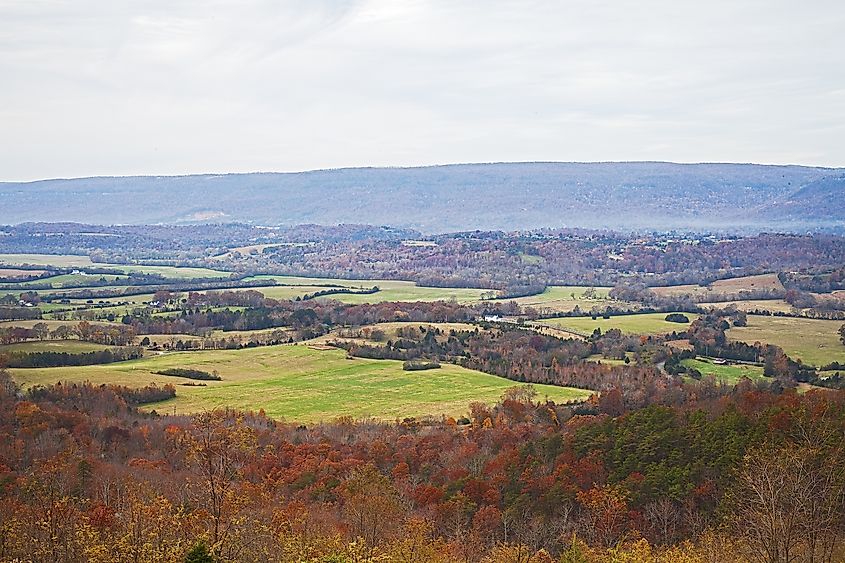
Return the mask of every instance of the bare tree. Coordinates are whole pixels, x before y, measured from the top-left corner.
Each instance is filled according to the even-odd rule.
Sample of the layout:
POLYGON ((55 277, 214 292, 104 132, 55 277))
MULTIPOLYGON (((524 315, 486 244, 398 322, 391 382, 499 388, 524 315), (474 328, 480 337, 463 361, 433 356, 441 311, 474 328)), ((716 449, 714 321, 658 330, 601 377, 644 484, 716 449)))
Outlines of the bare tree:
POLYGON ((672 544, 677 538, 677 531, 680 525, 682 515, 682 511, 680 505, 667 498, 662 498, 644 506, 643 515, 648 523, 653 535, 654 541, 659 544, 672 544))
POLYGON ((244 465, 256 448, 256 441, 254 431, 239 419, 226 412, 220 411, 201 413, 195 416, 192 424, 190 457, 194 468, 200 479, 201 499, 212 519, 211 537, 213 550, 217 551, 227 535, 227 526, 234 487, 244 465))
POLYGON ((843 502, 845 498, 845 472, 842 467, 842 446, 832 451, 815 446, 793 444, 778 448, 759 449, 748 454, 738 476, 738 486, 731 497, 735 530, 745 541, 754 559, 765 563, 789 563, 794 562, 823 563, 832 562, 835 547, 842 531, 843 502))

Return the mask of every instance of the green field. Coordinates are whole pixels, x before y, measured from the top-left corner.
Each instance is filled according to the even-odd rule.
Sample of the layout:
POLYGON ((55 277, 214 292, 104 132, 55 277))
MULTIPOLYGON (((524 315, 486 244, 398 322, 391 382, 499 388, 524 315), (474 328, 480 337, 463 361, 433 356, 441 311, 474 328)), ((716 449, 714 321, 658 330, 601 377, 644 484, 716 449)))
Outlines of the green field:
POLYGON ((20 343, 5 345, 0 345, 0 355, 7 353, 21 352, 25 353, 48 352, 82 353, 103 350, 110 347, 104 345, 88 342, 76 340, 48 340, 44 341, 31 341, 20 343))
POLYGON ((837 332, 844 322, 841 321, 786 317, 777 317, 749 315, 747 327, 733 327, 727 331, 728 338, 749 343, 759 342, 777 345, 784 349, 785 353, 794 359, 801 359, 804 363, 820 366, 835 361, 845 364, 845 347, 839 339, 837 332))
POLYGON ((49 283, 51 287, 56 289, 65 288, 69 286, 76 287, 83 287, 87 284, 93 281, 98 281, 104 278, 111 284, 127 279, 127 276, 123 275, 83 274, 63 274, 28 282, 23 282, 16 285, 22 288, 26 288, 32 286, 40 286, 49 283))
MULTIPOLYGON (((279 286, 231 288, 234 290, 257 290, 269 298, 286 300, 337 287, 360 289, 377 286, 381 289, 375 294, 339 294, 325 297, 351 304, 374 303, 393 301, 448 301, 453 299, 462 303, 476 303, 492 291, 488 289, 470 288, 442 288, 419 286, 411 281, 319 278, 295 276, 260 275, 244 278, 245 282, 262 279, 274 279, 279 286)), ((160 274, 168 278, 224 278, 230 276, 230 272, 201 268, 136 265, 95 264, 99 267, 115 269, 127 273, 133 271, 160 274)), ((113 276, 105 276, 116 285, 110 286, 84 286, 85 281, 99 279, 100 275, 67 274, 41 280, 37 283, 52 283, 53 290, 36 290, 40 293, 47 293, 72 285, 78 286, 74 290, 123 290, 128 287, 122 284, 124 278, 113 276)), ((77 266, 92 265, 87 257, 38 255, 0 255, 0 260, 7 259, 9 264, 20 263, 29 263, 59 266, 77 266)), ((566 310, 571 310, 577 302, 583 307, 589 308, 597 304, 608 304, 602 299, 586 301, 580 298, 574 301, 563 295, 562 290, 582 295, 586 287, 557 288, 544 297, 542 301, 553 304, 560 300, 570 299, 566 310)), ((137 303, 150 300, 152 293, 127 297, 113 297, 102 299, 109 302, 131 301, 137 303)), ((5 291, 15 294, 36 282, 31 282, 5 291)), ((596 288, 597 295, 605 298, 609 288, 596 288)))
MULTIPOLYGON (((684 331, 690 325, 670 322, 664 320, 668 313, 644 313, 640 314, 612 316, 609 320, 598 317, 595 321, 590 317, 562 317, 542 320, 538 323, 557 328, 569 329, 584 333, 592 333, 595 328, 599 328, 604 332, 611 329, 617 328, 628 334, 649 334, 653 335, 684 331)), ((698 317, 693 314, 685 314, 692 322, 698 317)))
MULTIPOLYGON (((67 326, 74 327, 78 325, 79 321, 47 320, 22 320, 0 321, 0 327, 4 328, 15 327, 33 328, 35 324, 43 323, 47 325, 50 330, 53 330, 59 326, 65 325, 67 326)), ((117 323, 103 321, 97 321, 91 325, 116 326, 121 326, 117 323)))
POLYGON ((8 268, 0 267, 0 277, 7 278, 15 279, 22 278, 27 278, 31 276, 44 274, 46 272, 43 270, 27 270, 15 268, 8 268))
POLYGON ((577 305, 581 310, 588 311, 595 307, 603 308, 609 305, 620 305, 624 304, 633 307, 639 307, 635 304, 629 304, 609 298, 608 294, 611 289, 610 287, 593 287, 595 293, 593 298, 586 298, 584 294, 590 286, 549 286, 542 294, 534 295, 512 299, 523 307, 532 307, 541 311, 547 310, 561 312, 571 312, 577 305))
POLYGON ((374 294, 339 294, 328 297, 349 304, 374 303, 398 301, 446 301, 455 300, 460 303, 468 303, 480 301, 482 295, 487 294, 489 290, 465 288, 439 288, 418 286, 412 282, 385 282, 381 281, 373 285, 378 285, 381 290, 374 294))
POLYGON ((650 288, 655 293, 662 296, 670 296, 691 295, 706 302, 707 297, 727 295, 737 295, 743 292, 766 290, 782 291, 784 288, 777 275, 773 273, 718 280, 706 286, 702 286, 693 284, 657 287, 650 288))
MULTIPOLYGON (((185 279, 196 278, 227 278, 232 274, 229 272, 202 268, 150 265, 136 265, 101 263, 94 263, 88 256, 74 255, 17 254, 0 254, 0 264, 12 266, 25 264, 51 266, 64 268, 81 267, 92 267, 114 269, 125 273, 136 272, 159 274, 165 277, 185 279)), ((100 274, 94 274, 90 277, 96 276, 99 280, 100 274)))
POLYGON ((87 267, 96 265, 91 260, 89 256, 77 255, 57 255, 35 254, 0 254, 0 264, 11 265, 21 265, 25 264, 32 265, 40 265, 60 267, 87 267))
POLYGON ((723 309, 733 304, 738 309, 744 311, 751 311, 756 310, 760 311, 781 312, 789 313, 795 309, 789 303, 781 299, 774 299, 772 300, 742 300, 734 301, 701 303, 701 307, 710 307, 718 309, 723 309))
POLYGON ((256 287, 254 288, 241 288, 241 290, 253 290, 258 291, 268 298, 280 300, 292 300, 305 295, 325 290, 330 288, 306 285, 300 286, 283 286, 256 287))
POLYGON ((454 299, 462 303, 477 302, 490 290, 470 288, 439 288, 419 286, 415 282, 391 280, 367 280, 319 278, 292 276, 277 276, 263 275, 244 279, 248 281, 254 279, 272 279, 283 286, 252 288, 262 292, 265 296, 282 299, 290 299, 302 294, 331 289, 327 284, 352 288, 370 288, 377 285, 381 290, 373 294, 339 294, 326 297, 350 304, 373 303, 392 301, 446 301, 454 299), (283 287, 285 286, 303 286, 301 287, 283 287))
POLYGON ((166 278, 184 279, 199 278, 207 278, 212 279, 227 278, 232 274, 229 272, 204 268, 168 266, 146 265, 129 265, 103 264, 102 267, 117 269, 126 273, 133 272, 137 272, 151 274, 158 274, 166 278))
POLYGON ((685 359, 680 363, 686 367, 697 369, 705 376, 712 376, 721 381, 731 384, 736 384, 743 376, 755 380, 763 378, 763 368, 756 366, 739 364, 727 365, 717 365, 708 360, 696 359, 685 359))
MULTIPOLYGON (((444 365, 441 369, 412 372, 402 371, 402 362, 386 360, 347 359, 345 352, 337 349, 319 350, 300 345, 264 347, 240 350, 170 353, 132 361, 97 366, 10 370, 14 379, 25 386, 63 381, 106 383, 141 386, 151 383, 180 383, 185 380, 151 373, 165 368, 194 368, 206 371, 217 370, 224 380, 207 382, 207 387, 177 386, 178 398, 151 406, 159 411, 186 413, 226 406, 243 409, 264 409, 269 416, 307 422, 330 420, 343 415, 389 419, 430 414, 460 415, 466 413, 471 401, 494 402, 516 382, 451 365, 444 365)), ((577 389, 535 384, 538 395, 560 402, 587 397, 589 392, 577 389)))

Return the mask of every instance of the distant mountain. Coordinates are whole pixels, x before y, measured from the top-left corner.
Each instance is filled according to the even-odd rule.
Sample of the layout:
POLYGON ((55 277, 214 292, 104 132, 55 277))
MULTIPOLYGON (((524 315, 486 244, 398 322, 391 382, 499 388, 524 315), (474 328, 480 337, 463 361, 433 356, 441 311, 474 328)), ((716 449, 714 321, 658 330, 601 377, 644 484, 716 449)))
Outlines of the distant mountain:
POLYGON ((790 195, 783 201, 777 203, 766 210, 769 215, 778 216, 795 220, 800 220, 805 217, 819 215, 833 221, 845 222, 845 174, 834 176, 828 176, 809 183, 790 195))
POLYGON ((354 223, 411 227, 427 233, 477 229, 524 229, 544 227, 571 227, 629 229, 725 229, 745 231, 842 228, 845 217, 845 169, 739 164, 679 164, 655 162, 623 163, 522 163, 474 164, 408 168, 356 168, 294 173, 267 173, 157 177, 108 177, 49 180, 25 183, 0 183, 0 225, 34 221, 70 221, 101 224, 135 224, 213 222, 241 222, 266 225, 354 223))

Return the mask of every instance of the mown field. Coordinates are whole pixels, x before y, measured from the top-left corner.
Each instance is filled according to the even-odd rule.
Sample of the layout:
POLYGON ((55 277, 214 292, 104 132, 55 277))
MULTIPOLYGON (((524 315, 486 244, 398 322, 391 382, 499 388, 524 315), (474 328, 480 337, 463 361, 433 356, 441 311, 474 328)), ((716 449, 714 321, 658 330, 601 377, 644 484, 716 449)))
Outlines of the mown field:
POLYGON ((12 266, 25 265, 37 265, 61 267, 90 267, 95 265, 91 260, 89 256, 81 255, 59 255, 37 254, 0 254, 0 264, 12 266))
POLYGON ((774 299, 772 300, 740 300, 720 302, 704 302, 700 304, 703 307, 710 307, 719 309, 723 309, 731 305, 736 306, 737 310, 748 311, 769 311, 773 313, 779 312, 788 313, 795 309, 789 303, 781 299, 774 299))
MULTIPOLYGON (((542 320, 538 323, 557 328, 574 330, 583 333, 591 333, 598 327, 604 332, 611 329, 617 328, 628 334, 663 334, 684 331, 689 325, 685 323, 677 323, 665 321, 666 313, 644 313, 638 314, 613 316, 607 320, 599 317, 595 320, 590 317, 562 317, 542 320)), ((696 319, 698 315, 683 313, 692 321, 696 319)))
MULTIPOLYGON (((80 321, 48 320, 15 320, 13 321, 0 321, 0 327, 4 328, 15 327, 32 328, 37 324, 44 323, 50 330, 54 330, 58 327, 63 325, 65 326, 74 327, 78 325, 80 321)), ((98 321, 90 323, 93 325, 118 326, 120 324, 106 321, 98 321)))
POLYGON ((41 286, 48 284, 53 288, 57 289, 69 287, 76 287, 83 286, 90 283, 104 279, 110 284, 116 285, 122 280, 126 280, 128 276, 124 275, 84 274, 62 274, 27 282, 22 282, 17 285, 23 288, 28 288, 34 286, 41 286))
POLYGON ((715 281, 707 286, 701 286, 692 284, 650 288, 659 295, 666 296, 692 295, 705 300, 708 296, 723 295, 736 295, 743 291, 768 290, 780 290, 784 289, 776 274, 762 274, 715 281))
MULTIPOLYGON (((7 266, 31 265, 52 266, 61 268, 88 267, 106 268, 120 271, 124 273, 137 272, 161 275, 168 278, 190 279, 195 278, 228 278, 232 273, 224 271, 201 268, 149 265, 135 265, 100 263, 94 263, 88 256, 74 255, 17 254, 0 254, 0 265, 7 266)), ((89 276, 99 278, 99 274, 89 276)))
POLYGON ((743 376, 755 380, 763 378, 763 368, 756 366, 739 364, 727 365, 721 365, 713 364, 710 360, 698 359, 686 359, 681 362, 685 367, 696 369, 705 376, 712 376, 721 381, 731 384, 736 384, 743 376))
POLYGON ((20 343, 4 345, 0 345, 0 355, 7 353, 24 353, 49 352, 83 353, 103 350, 109 348, 108 346, 84 341, 74 340, 46 340, 44 341, 29 341, 20 343))
POLYGON ((365 280, 322 278, 291 276, 255 276, 244 280, 261 279, 273 279, 281 286, 254 288, 268 297, 282 299, 290 299, 303 294, 332 289, 329 285, 358 289, 379 286, 379 292, 372 294, 337 294, 326 297, 351 304, 368 303, 376 303, 392 301, 434 301, 455 299, 459 302, 466 303, 478 301, 491 290, 468 288, 441 288, 418 286, 415 282, 390 280, 365 280))
POLYGON ((26 270, 15 268, 8 268, 0 267, 0 277, 5 278, 27 278, 34 275, 40 275, 44 273, 44 270, 26 270))
MULTIPOLYGON (((513 381, 451 365, 435 370, 405 372, 400 361, 355 359, 347 359, 344 350, 316 350, 303 345, 285 345, 238 350, 170 353, 121 363, 96 366, 10 370, 14 379, 25 386, 54 383, 60 381, 109 383, 133 386, 187 382, 183 379, 152 374, 152 372, 168 368, 193 368, 208 371, 217 370, 224 380, 207 382, 207 387, 177 386, 177 398, 148 407, 167 412, 188 413, 226 406, 242 409, 265 410, 269 416, 304 422, 330 420, 343 415, 388 419, 431 414, 463 415, 472 401, 495 402, 507 388, 518 385, 513 381)), ((589 391, 536 384, 537 395, 561 402, 588 397, 589 391)))
MULTIPOLYGON (((603 308, 609 305, 613 306, 623 304, 623 302, 610 299, 608 295, 611 287, 565 286, 549 286, 542 294, 517 298, 512 300, 524 307, 532 307, 541 311, 548 310, 560 312, 571 312, 577 305, 581 310, 588 311, 597 306, 603 308), (594 295, 591 299, 584 295, 592 288, 594 295)), ((634 305, 625 303, 625 305, 632 306, 634 305)))
POLYGON ((819 366, 836 361, 845 364, 845 347, 839 339, 837 332, 843 321, 838 321, 802 318, 748 315, 748 327, 733 327, 727 331, 728 338, 749 343, 759 342, 772 344, 782 347, 787 354, 794 359, 800 359, 805 363, 819 366))

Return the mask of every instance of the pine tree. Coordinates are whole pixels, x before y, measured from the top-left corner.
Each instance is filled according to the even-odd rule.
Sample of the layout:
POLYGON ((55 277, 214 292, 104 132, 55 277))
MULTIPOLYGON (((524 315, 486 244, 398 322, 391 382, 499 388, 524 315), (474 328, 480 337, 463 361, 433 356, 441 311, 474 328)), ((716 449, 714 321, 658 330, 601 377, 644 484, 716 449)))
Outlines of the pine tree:
POLYGON ((185 563, 214 563, 214 558, 209 551, 204 541, 200 540, 194 546, 187 554, 185 559, 185 563))

